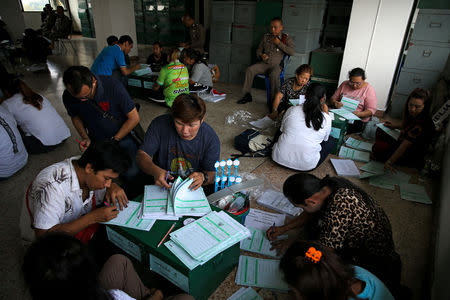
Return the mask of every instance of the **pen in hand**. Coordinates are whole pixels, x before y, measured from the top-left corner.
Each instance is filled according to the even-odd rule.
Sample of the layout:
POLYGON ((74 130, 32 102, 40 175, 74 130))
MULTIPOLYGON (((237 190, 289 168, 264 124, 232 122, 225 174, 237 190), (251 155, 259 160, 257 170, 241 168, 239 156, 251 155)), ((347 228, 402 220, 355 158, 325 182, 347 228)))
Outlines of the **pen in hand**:
MULTIPOLYGON (((165 179, 166 182, 166 184, 170 173, 170 171, 167 171, 165 179)), ((165 185, 163 188, 163 191, 165 191, 165 185)))

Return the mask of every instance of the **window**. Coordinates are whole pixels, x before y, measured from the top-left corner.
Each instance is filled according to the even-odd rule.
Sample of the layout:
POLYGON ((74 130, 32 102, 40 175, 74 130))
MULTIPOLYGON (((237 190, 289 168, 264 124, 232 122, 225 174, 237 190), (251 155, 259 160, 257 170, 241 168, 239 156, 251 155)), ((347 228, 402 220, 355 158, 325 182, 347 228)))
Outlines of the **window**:
POLYGON ((47 0, 21 0, 23 11, 42 11, 44 6, 47 4, 49 4, 49 1, 47 0))

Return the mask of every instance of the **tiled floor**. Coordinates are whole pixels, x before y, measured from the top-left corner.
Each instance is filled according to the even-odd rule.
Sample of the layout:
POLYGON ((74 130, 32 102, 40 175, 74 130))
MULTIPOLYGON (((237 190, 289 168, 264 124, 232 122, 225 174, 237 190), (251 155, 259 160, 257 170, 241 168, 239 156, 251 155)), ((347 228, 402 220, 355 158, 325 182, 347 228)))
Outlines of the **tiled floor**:
MULTIPOLYGON (((63 106, 61 98, 63 90, 62 75, 67 66, 80 64, 90 66, 96 54, 95 39, 78 38, 73 40, 76 52, 69 51, 62 55, 54 55, 49 58, 50 74, 34 74, 25 72, 24 80, 34 89, 49 99, 71 129, 72 137, 56 150, 48 154, 30 155, 27 166, 10 179, 0 183, 0 190, 3 196, 0 202, 0 211, 3 215, 0 219, 0 299, 28 299, 20 272, 23 249, 20 242, 18 223, 24 195, 27 186, 41 169, 65 158, 79 153, 75 139, 77 135, 63 106)), ((425 299, 424 294, 427 290, 429 267, 433 247, 431 243, 432 229, 432 207, 401 200, 398 188, 393 192, 373 187, 358 179, 351 180, 361 186, 381 204, 391 221, 396 247, 403 259, 403 283, 413 289, 414 299, 425 299)), ((234 104, 241 95, 240 86, 218 83, 215 88, 228 94, 226 100, 216 103, 207 103, 207 115, 206 120, 218 134, 221 141, 221 158, 227 158, 233 153, 237 152, 233 147, 233 138, 245 129, 245 122, 229 116, 241 116, 247 112, 254 118, 261 118, 266 112, 265 91, 254 90, 254 101, 244 105, 234 104)), ((267 184, 280 187, 285 179, 295 172, 278 166, 266 158, 241 158, 241 172, 252 172, 264 178, 267 184)), ((154 117, 168 110, 145 100, 135 99, 141 106, 141 123, 145 129, 154 117)), ((232 273, 213 295, 213 299, 226 299, 238 288, 233 282, 235 273, 232 273)), ((336 174, 327 160, 323 165, 313 172, 315 175, 336 174)), ((140 46, 141 61, 145 61, 149 48, 140 46)), ((411 170, 405 170, 413 175, 413 182, 417 182, 417 174, 411 170)), ((266 297, 271 297, 270 292, 266 297)))

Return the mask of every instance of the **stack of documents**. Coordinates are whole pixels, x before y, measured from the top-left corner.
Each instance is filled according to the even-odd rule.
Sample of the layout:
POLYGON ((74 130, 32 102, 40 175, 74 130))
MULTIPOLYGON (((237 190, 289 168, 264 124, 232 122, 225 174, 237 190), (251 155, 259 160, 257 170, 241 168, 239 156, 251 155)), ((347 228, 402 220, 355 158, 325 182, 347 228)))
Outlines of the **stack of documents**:
POLYGON ((110 225, 116 225, 124 227, 147 231, 149 231, 155 222, 155 220, 144 220, 138 217, 141 207, 141 203, 132 201, 129 201, 126 208, 125 207, 119 211, 118 215, 113 219, 107 222, 103 222, 103 224, 110 225))
POLYGON ((334 158, 330 159, 330 160, 332 164, 335 169, 338 176, 358 177, 359 178, 360 177, 360 173, 354 162, 354 161, 346 159, 332 159, 334 158))
POLYGON ((259 129, 264 129, 275 126, 275 121, 274 121, 270 118, 267 116, 266 116, 262 118, 254 121, 249 122, 250 124, 251 125, 259 129))
POLYGON ((283 291, 288 291, 289 289, 288 284, 282 279, 283 277, 279 268, 279 260, 267 259, 263 259, 240 255, 239 264, 236 276, 235 282, 239 285, 252 286, 283 291))
POLYGON ((341 98, 341 102, 343 105, 343 107, 339 109, 330 109, 330 111, 348 120, 349 121, 359 120, 361 119, 354 114, 353 113, 357 108, 359 104, 359 101, 344 96, 341 98))
POLYGON ((193 181, 192 179, 181 180, 179 176, 172 186, 170 190, 166 190, 158 186, 154 185, 145 186, 144 196, 142 203, 141 217, 145 219, 151 219, 176 220, 180 216, 203 216, 211 212, 211 209, 202 187, 201 187, 194 191, 189 189, 189 187, 193 181))
POLYGON ((400 184, 400 190, 401 198, 405 200, 417 202, 427 204, 432 204, 432 203, 424 187, 416 184, 401 183, 403 184, 400 184))
POLYGON ((399 136, 400 138, 400 133, 401 133, 399 129, 393 129, 386 126, 382 123, 378 123, 376 126, 378 127, 393 138, 393 139, 398 140, 399 136))
POLYGON ((296 216, 301 214, 303 210, 302 208, 294 206, 284 195, 283 193, 276 191, 272 189, 268 189, 262 194, 260 198, 257 199, 257 203, 262 206, 269 208, 281 213, 287 214, 292 216, 296 216))
POLYGON ((366 142, 359 140, 358 140, 354 138, 350 137, 346 140, 345 144, 350 147, 355 149, 363 151, 372 152, 373 143, 366 142))
POLYGON ((346 158, 358 161, 367 162, 369 162, 370 157, 370 153, 366 152, 360 151, 343 146, 341 146, 338 156, 342 158, 346 158))
POLYGON ((250 287, 246 288, 243 287, 240 289, 227 299, 228 300, 263 300, 263 299, 254 289, 250 287))
POLYGON ((152 73, 152 71, 149 65, 147 64, 141 64, 140 67, 140 69, 134 71, 133 74, 134 75, 141 76, 152 73))
POLYGON ((244 239, 250 237, 250 231, 223 211, 217 212, 213 211, 207 215, 175 231, 170 234, 171 240, 165 244, 171 252, 181 260, 185 265, 191 269, 208 261, 218 254, 244 239))

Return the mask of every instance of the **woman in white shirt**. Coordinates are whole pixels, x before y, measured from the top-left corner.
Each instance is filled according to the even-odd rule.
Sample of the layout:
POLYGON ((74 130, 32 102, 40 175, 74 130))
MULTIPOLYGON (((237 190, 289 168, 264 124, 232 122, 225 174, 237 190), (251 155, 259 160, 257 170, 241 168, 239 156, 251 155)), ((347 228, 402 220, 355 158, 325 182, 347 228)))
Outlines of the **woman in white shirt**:
POLYGON ((206 62, 203 59, 201 53, 195 50, 189 48, 185 52, 184 63, 187 65, 192 66, 190 73, 189 83, 190 87, 190 92, 209 92, 213 85, 212 73, 206 62))
POLYGON ((296 170, 307 171, 314 169, 321 164, 333 148, 336 141, 333 137, 329 137, 331 130, 332 121, 328 113, 328 108, 325 103, 326 99, 326 91, 324 87, 317 83, 312 83, 308 89, 305 96, 305 104, 292 107, 288 109, 283 118, 280 130, 281 134, 278 140, 273 147, 272 159, 279 164, 296 170))
POLYGON ((52 150, 70 136, 70 130, 51 104, 46 98, 34 92, 21 80, 8 73, 0 82, 0 87, 4 95, 2 99, 2 106, 8 110, 14 117, 21 131, 23 141, 29 153, 35 154, 47 152, 52 150))

